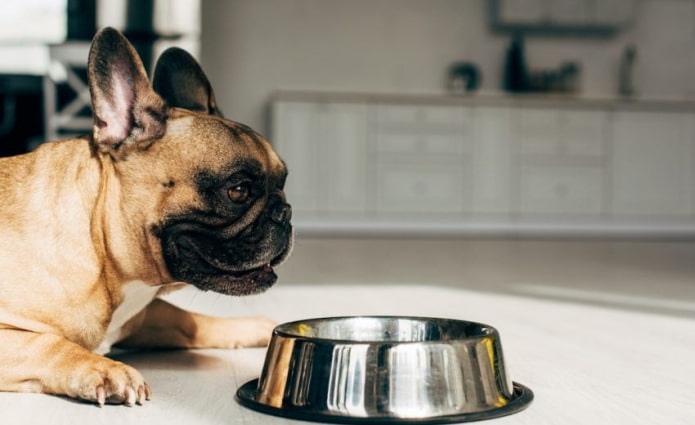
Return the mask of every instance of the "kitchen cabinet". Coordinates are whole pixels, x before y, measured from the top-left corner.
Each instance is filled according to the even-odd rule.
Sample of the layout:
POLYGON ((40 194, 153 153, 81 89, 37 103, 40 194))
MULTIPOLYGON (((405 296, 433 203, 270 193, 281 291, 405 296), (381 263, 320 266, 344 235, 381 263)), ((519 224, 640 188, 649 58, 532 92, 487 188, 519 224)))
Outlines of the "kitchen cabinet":
POLYGON ((449 162, 441 164, 430 162, 409 161, 405 162, 394 162, 384 161, 379 164, 377 174, 377 198, 376 211, 405 214, 440 213, 461 213, 464 194, 463 188, 464 180, 462 176, 464 168, 449 162))
POLYGON ((314 212, 318 210, 319 166, 319 147, 323 128, 322 117, 326 112, 322 104, 302 102, 280 102, 273 104, 273 128, 271 134, 277 149, 284 161, 291 166, 291 184, 287 185, 285 191, 288 198, 292 200, 294 213, 314 212))
POLYGON ((366 106, 359 104, 338 104, 291 102, 289 103, 275 103, 273 107, 274 125, 272 133, 279 153, 286 163, 291 164, 292 184, 287 187, 287 197, 292 200, 293 209, 300 214, 305 213, 363 213, 367 206, 367 179, 366 106))
POLYGON ((351 232, 356 230, 404 233, 458 233, 572 235, 695 235, 695 104, 565 100, 510 97, 380 95, 302 94, 284 93, 273 101, 273 131, 271 139, 290 171, 286 191, 295 213, 295 224, 303 231, 351 232))
POLYGON ((668 113, 652 112, 627 111, 615 113, 612 129, 613 150, 612 155, 612 189, 613 197, 612 210, 614 214, 628 216, 692 216, 695 212, 695 130, 693 114, 672 112, 668 113))
POLYGON ((471 109, 460 106, 431 106, 379 104, 376 108, 375 142, 376 154, 376 212, 421 213, 461 213, 470 203, 471 180, 467 177, 470 173, 470 167, 465 165, 470 162, 472 127, 471 109))
POLYGON ((548 213, 581 214, 598 215, 603 212, 604 147, 605 143, 607 116, 607 112, 590 110, 533 108, 519 110, 518 114, 520 118, 518 140, 520 152, 518 159, 519 167, 519 212, 523 214, 548 213))
POLYGON ((488 106, 474 107, 474 124, 473 151, 471 163, 472 177, 472 197, 471 214, 482 216, 496 216, 509 217, 512 211, 514 174, 513 159, 515 145, 513 141, 514 136, 513 111, 511 107, 488 106))
POLYGON ((363 213, 367 206, 368 169, 366 106, 357 104, 339 105, 333 105, 323 106, 321 114, 321 125, 319 138, 314 142, 318 144, 320 159, 317 178, 321 186, 318 192, 319 200, 318 204, 320 208, 329 213, 363 213))

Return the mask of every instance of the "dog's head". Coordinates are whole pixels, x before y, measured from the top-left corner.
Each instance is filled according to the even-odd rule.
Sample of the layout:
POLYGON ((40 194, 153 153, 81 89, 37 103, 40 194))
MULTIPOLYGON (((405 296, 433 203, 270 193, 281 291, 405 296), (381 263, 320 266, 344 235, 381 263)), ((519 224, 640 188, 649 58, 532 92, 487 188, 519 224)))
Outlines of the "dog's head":
POLYGON ((277 280, 273 268, 288 256, 292 244, 291 209, 285 198, 283 190, 287 172, 284 164, 266 140, 247 126, 225 119, 217 108, 210 84, 197 62, 185 51, 175 48, 167 50, 158 60, 151 86, 138 55, 128 41, 116 30, 104 29, 95 36, 89 56, 88 72, 94 117, 92 143, 94 154, 100 157, 108 181, 103 183, 103 226, 109 256, 124 270, 146 270, 157 275, 161 281, 183 281, 204 289, 237 296, 260 292, 271 286, 277 280))

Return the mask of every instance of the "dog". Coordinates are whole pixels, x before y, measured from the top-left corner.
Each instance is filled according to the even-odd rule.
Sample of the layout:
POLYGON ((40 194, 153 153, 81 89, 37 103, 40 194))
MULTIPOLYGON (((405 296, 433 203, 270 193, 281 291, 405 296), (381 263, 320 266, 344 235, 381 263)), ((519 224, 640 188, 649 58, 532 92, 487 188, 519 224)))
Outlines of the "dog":
POLYGON ((43 144, 33 152, 0 160, 0 391, 44 392, 96 403, 135 405, 150 399, 151 389, 136 369, 102 355, 112 347, 232 347, 263 346, 268 342, 273 324, 266 318, 216 318, 187 312, 158 298, 164 291, 186 284, 228 295, 258 294, 272 286, 278 278, 272 269, 286 259, 292 248, 291 208, 283 192, 287 168, 268 142, 249 127, 224 118, 218 108, 209 81, 194 58, 179 48, 170 48, 157 60, 151 85, 140 58, 126 38, 115 29, 106 28, 96 33, 89 52, 87 72, 94 119, 92 134, 83 137, 43 144))

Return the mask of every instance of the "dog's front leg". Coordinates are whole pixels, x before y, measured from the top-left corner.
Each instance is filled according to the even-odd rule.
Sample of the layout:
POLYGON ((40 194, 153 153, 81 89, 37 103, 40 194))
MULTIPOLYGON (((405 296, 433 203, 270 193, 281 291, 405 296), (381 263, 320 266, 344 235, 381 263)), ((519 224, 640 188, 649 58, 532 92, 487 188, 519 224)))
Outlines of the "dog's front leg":
POLYGON ((62 395, 103 404, 108 403, 132 405, 136 403, 141 404, 150 397, 150 389, 139 372, 129 366, 93 353, 79 345, 57 335, 10 329, 0 329, 0 339, 2 343, 0 350, 0 390, 20 392, 41 392, 62 395))
POLYGON ((126 328, 133 328, 132 333, 125 339, 116 344, 120 347, 179 348, 227 348, 258 347, 267 345, 273 328, 275 324, 267 318, 258 317, 220 318, 189 312, 172 305, 160 299, 155 299, 140 315, 133 319, 133 323, 126 324, 126 328))

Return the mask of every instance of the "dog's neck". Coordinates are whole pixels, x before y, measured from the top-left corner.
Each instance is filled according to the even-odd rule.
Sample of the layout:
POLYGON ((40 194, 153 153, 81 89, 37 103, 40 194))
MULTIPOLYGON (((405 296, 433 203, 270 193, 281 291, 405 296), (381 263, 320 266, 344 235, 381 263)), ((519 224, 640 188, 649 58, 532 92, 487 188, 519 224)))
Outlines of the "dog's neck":
POLYGON ((21 248, 32 253, 32 258, 5 259, 9 261, 21 261, 31 268, 36 281, 26 287, 26 298, 31 299, 35 293, 54 293, 60 303, 63 296, 70 298, 66 303, 76 302, 71 294, 90 294, 95 290, 108 292, 105 300, 111 304, 101 311, 109 316, 89 318, 95 329, 83 330, 75 336, 83 346, 97 346, 110 323, 117 328, 123 323, 117 325, 111 316, 128 297, 124 287, 127 282, 140 281, 153 288, 151 292, 155 294, 162 282, 158 272, 147 260, 146 254, 134 255, 142 246, 118 239, 116 235, 129 233, 122 228, 127 220, 122 216, 118 203, 121 197, 118 177, 109 156, 93 152, 88 138, 64 142, 53 142, 42 145, 33 154, 0 159, 0 169, 11 162, 14 174, 0 172, 0 197, 13 200, 0 207, 4 216, 16 215, 11 224, 17 232, 26 235, 36 233, 37 237, 25 239, 27 244, 37 244, 21 248), (70 291, 56 291, 69 282, 59 282, 50 269, 50 264, 60 264, 63 269, 62 275, 70 278, 70 291), (45 214, 34 217, 15 213, 19 211, 31 211, 47 204, 57 206, 53 215, 45 214), (49 187, 53 190, 33 193, 34 187, 49 187), (80 244, 60 245, 61 240, 69 241, 82 240, 80 244), (10 184, 12 180, 28 182, 24 185, 10 184), (46 239, 55 243, 45 244, 46 239), (70 235, 62 235, 69 229, 70 235), (50 239, 44 236, 52 233, 50 239), (128 257, 136 260, 125 261, 128 257))

